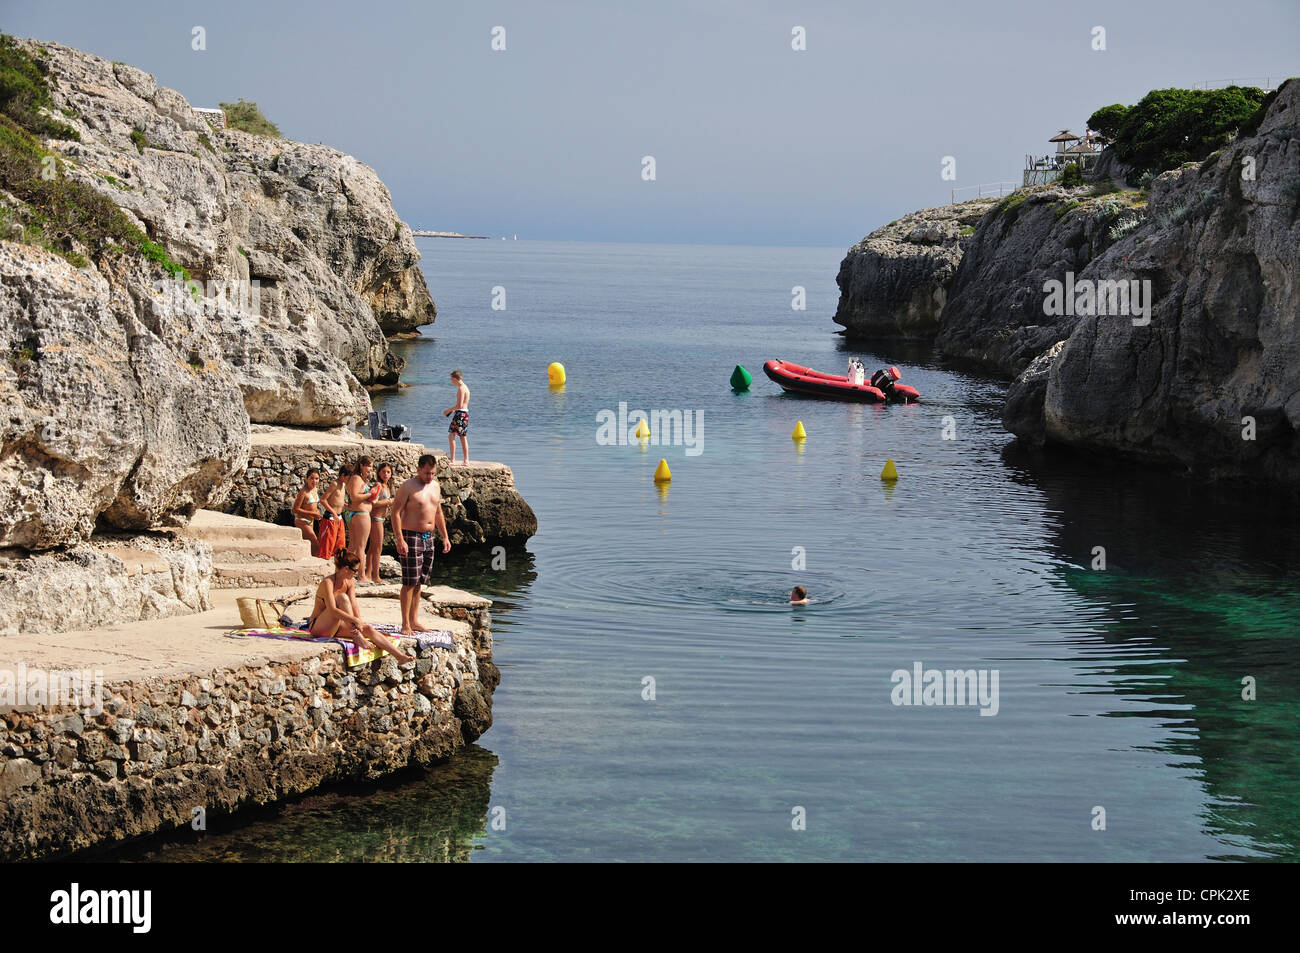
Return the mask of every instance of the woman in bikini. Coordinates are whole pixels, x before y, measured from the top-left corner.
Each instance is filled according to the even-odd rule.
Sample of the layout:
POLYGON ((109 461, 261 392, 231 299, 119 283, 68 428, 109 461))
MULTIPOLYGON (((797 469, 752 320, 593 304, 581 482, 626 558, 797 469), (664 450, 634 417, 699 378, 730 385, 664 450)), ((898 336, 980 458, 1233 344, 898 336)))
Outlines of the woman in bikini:
POLYGON ((347 548, 356 555, 361 565, 361 573, 357 584, 366 585, 376 583, 377 579, 369 578, 365 573, 366 550, 369 543, 371 530, 371 510, 381 488, 377 485, 372 487, 370 481, 373 470, 373 460, 365 455, 358 459, 356 469, 346 482, 347 506, 343 514, 348 537, 347 548))
POLYGON ((324 578, 318 586, 308 627, 312 637, 341 638, 354 642, 361 648, 381 648, 402 664, 413 661, 415 657, 405 654, 392 639, 379 633, 374 627, 361 619, 355 591, 357 573, 361 563, 359 557, 347 550, 341 550, 334 558, 336 569, 334 573, 324 578))
POLYGON ((369 579, 379 581, 379 565, 385 530, 385 521, 393 504, 393 495, 391 484, 394 471, 392 465, 386 462, 380 465, 376 472, 376 486, 379 492, 372 505, 371 514, 371 526, 369 542, 366 552, 366 567, 369 579))
POLYGON ((293 504, 292 509, 295 526, 300 529, 303 538, 311 541, 311 555, 318 555, 318 538, 315 528, 315 522, 320 519, 321 514, 319 489, 320 473, 316 468, 308 471, 304 484, 293 504))

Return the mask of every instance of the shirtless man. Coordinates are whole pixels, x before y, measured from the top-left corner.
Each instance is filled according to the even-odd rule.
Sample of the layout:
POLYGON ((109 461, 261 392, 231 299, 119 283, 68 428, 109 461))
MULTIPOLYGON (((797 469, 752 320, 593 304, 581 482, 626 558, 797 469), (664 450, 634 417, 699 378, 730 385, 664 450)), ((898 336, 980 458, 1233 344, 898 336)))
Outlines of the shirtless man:
POLYGON ((458 389, 455 406, 444 411, 444 416, 451 416, 448 434, 450 466, 455 464, 455 439, 459 437, 463 456, 462 465, 468 465, 467 441, 469 388, 463 381, 460 370, 453 370, 449 376, 458 389))
POLYGON ((435 529, 442 540, 442 553, 447 554, 451 548, 441 503, 441 492, 436 478, 437 460, 432 454, 424 454, 418 459, 416 476, 406 481, 398 488, 391 512, 392 526, 402 572, 402 585, 400 593, 403 634, 431 631, 418 623, 421 586, 429 582, 434 560, 432 533, 435 529))
POLYGON ((316 556, 330 560, 338 550, 346 548, 346 531, 341 515, 344 505, 346 480, 351 476, 350 467, 344 465, 319 500, 322 511, 318 539, 316 556))

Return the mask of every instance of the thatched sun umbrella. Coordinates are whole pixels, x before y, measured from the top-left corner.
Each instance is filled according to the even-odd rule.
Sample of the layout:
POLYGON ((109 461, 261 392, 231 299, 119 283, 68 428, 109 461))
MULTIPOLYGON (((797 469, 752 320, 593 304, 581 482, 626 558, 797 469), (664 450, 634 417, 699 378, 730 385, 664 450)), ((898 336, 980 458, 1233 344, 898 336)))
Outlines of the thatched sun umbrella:
POLYGON ((1076 142, 1081 138, 1065 129, 1063 129, 1057 134, 1050 138, 1049 142, 1057 143, 1057 152, 1065 152, 1064 143, 1071 142, 1076 142))

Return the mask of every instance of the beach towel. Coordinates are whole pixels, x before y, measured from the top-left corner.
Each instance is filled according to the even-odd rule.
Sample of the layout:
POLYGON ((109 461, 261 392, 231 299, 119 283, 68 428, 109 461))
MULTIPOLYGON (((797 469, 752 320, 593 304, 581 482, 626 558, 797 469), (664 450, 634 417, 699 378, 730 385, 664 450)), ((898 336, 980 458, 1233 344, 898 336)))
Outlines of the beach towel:
POLYGON ((231 630, 228 634, 233 637, 255 637, 281 640, 306 641, 318 643, 335 643, 344 648, 347 666, 352 667, 373 661, 386 653, 379 649, 362 649, 350 640, 325 637, 312 637, 307 630, 294 628, 243 628, 231 630))
MULTIPOLYGON (((336 643, 344 647, 347 667, 353 667, 371 662, 387 654, 384 650, 377 648, 362 648, 346 638, 312 637, 305 626, 301 627, 246 628, 231 630, 228 634, 234 637, 256 637, 283 640, 308 641, 319 643, 336 643)), ((393 637, 411 639, 421 646, 431 645, 446 649, 455 649, 454 637, 449 630, 435 630, 410 636, 403 635, 398 624, 376 624, 373 628, 382 633, 393 637)))
MULTIPOLYGON (((408 636, 402 632, 401 625, 396 623, 368 623, 379 633, 394 638, 414 640, 420 647, 432 646, 450 650, 455 650, 455 642, 451 630, 431 630, 427 632, 418 632, 408 636)), ((295 624, 293 631, 307 631, 307 621, 295 624)), ((352 644, 344 639, 340 639, 336 641, 352 644)))
POLYGON ((414 640, 420 647, 431 646, 447 649, 455 649, 455 642, 451 630, 431 630, 427 632, 417 632, 412 635, 406 635, 402 632, 400 624, 384 623, 370 623, 379 633, 393 637, 414 640))
POLYGON ((342 519, 322 519, 319 524, 317 552, 314 554, 330 561, 339 550, 346 548, 346 532, 344 523, 342 519))

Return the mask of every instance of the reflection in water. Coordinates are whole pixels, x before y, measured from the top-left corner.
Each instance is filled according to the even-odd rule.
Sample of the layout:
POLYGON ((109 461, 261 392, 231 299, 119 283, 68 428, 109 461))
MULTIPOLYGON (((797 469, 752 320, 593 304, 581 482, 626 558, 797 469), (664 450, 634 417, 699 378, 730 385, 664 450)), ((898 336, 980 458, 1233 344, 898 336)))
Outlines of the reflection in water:
MULTIPOLYGON (((475 860, 1177 861, 1295 856, 1298 844, 1296 508, 1233 486, 1212 490, 1110 461, 1004 452, 1009 442, 1000 420, 1005 383, 938 369, 928 350, 891 345, 878 353, 809 330, 807 322, 773 306, 774 294, 812 276, 828 314, 842 250, 430 242, 425 249, 449 343, 399 341, 411 386, 376 399, 436 445, 444 433, 445 371, 464 368, 475 387, 476 448, 508 463, 541 524, 527 551, 506 551, 503 565, 488 547, 439 560, 437 581, 491 596, 496 659, 504 674, 486 740, 500 760, 457 834, 421 841, 416 852, 475 860), (727 386, 727 374, 775 356, 815 367, 843 368, 849 350, 872 368, 897 364, 923 395, 919 405, 861 405, 792 397, 762 378, 740 398, 727 386), (622 402, 702 411, 708 421, 706 452, 687 458, 683 448, 596 445, 597 414, 622 402), (918 662, 939 668, 999 669, 1001 705, 995 718, 964 707, 895 707, 890 673, 918 662), (483 322, 481 288, 507 282, 521 311, 505 344, 497 322, 483 322), (577 385, 566 393, 547 392, 539 369, 562 356, 577 385), (679 477, 665 495, 649 492, 654 464, 663 456, 679 477), (515 386, 500 373, 504 364, 535 369, 537 382, 515 386), (790 608, 783 601, 795 583, 805 584, 816 601, 790 608), (791 805, 808 805, 810 826, 796 835, 790 828, 791 805), (1259 677, 1259 701, 1240 700, 1242 676, 1259 677), (1107 808, 1109 830, 1089 826, 1093 805, 1107 808), (494 830, 490 812, 509 807, 509 830, 494 830), (791 429, 801 419, 810 438, 792 450, 791 429), (1106 547, 1106 571, 1092 571, 1093 547, 1106 547), (893 459, 898 483, 882 483, 881 466, 893 459), (646 676, 656 677, 657 697, 643 697, 646 676)), ((361 798, 331 802, 345 821, 317 834, 314 856, 353 856, 359 831, 391 831, 395 815, 382 788, 361 798)), ((300 856, 313 835, 241 830, 203 840, 206 856, 300 856)), ((413 807, 439 803, 433 780, 415 780, 413 807)), ((416 829, 397 830, 394 857, 420 836, 416 829)), ((447 832, 447 821, 435 811, 419 824, 447 832)))
POLYGON ((1300 856, 1300 809, 1292 793, 1300 788, 1300 752, 1296 745, 1300 699, 1300 658, 1294 650, 1293 634, 1300 629, 1300 600, 1289 580, 1300 567, 1294 545, 1300 521, 1294 496, 1252 488, 1200 485, 1163 474, 1070 455, 1046 454, 1013 447, 1003 457, 1015 474, 1039 487, 1057 520, 1048 537, 1063 564, 1055 571, 1068 586, 1105 610, 1111 619, 1101 640, 1086 636, 1075 643, 1098 657, 1116 696, 1123 699, 1112 715, 1157 719, 1170 729, 1163 751, 1194 763, 1208 793, 1204 828, 1231 843, 1246 844, 1283 858, 1300 856), (1258 679, 1257 699, 1244 701, 1242 679, 1258 679), (1105 571, 1092 569, 1095 547, 1104 547, 1105 571))
POLYGON ((494 754, 476 745, 461 750, 449 763, 374 785, 332 789, 262 811, 240 813, 235 824, 210 817, 208 833, 194 833, 187 828, 119 849, 111 854, 112 859, 125 861, 210 862, 465 862, 483 845, 477 842, 485 833, 492 775, 498 761, 494 754))
MULTIPOLYGON (((502 552, 496 547, 459 547, 455 559, 441 564, 435 570, 434 583, 446 585, 482 595, 495 600, 502 596, 515 598, 525 596, 537 577, 534 554, 523 549, 510 548, 502 552)), ((498 602, 493 609, 502 607, 498 602)))

